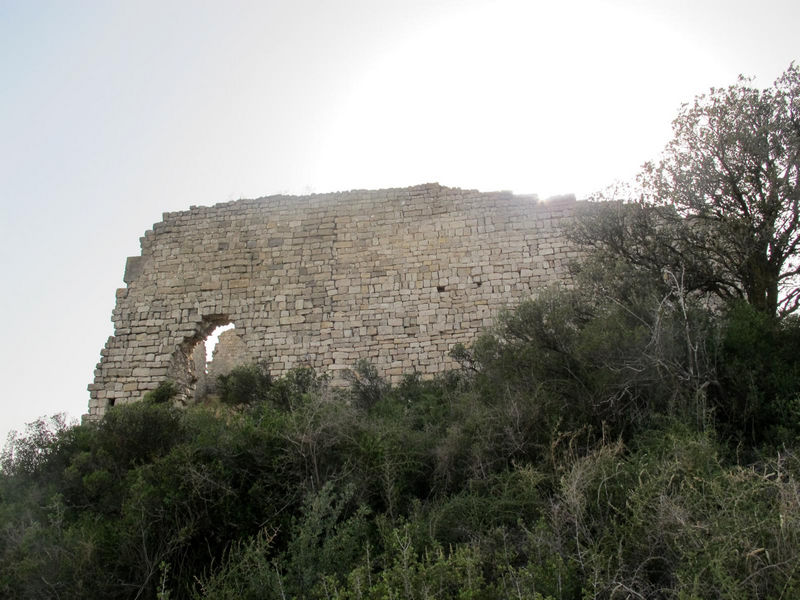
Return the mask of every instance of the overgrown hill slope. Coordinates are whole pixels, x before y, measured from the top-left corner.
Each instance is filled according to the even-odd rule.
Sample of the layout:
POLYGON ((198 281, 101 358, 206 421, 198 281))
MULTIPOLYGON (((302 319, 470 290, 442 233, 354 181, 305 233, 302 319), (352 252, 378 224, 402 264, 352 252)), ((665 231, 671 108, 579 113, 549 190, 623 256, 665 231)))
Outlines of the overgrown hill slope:
POLYGON ((453 351, 464 367, 424 382, 410 372, 401 385, 390 388, 366 362, 355 366, 349 390, 332 390, 310 370, 297 370, 274 382, 257 365, 238 369, 220 381, 220 404, 174 409, 167 384, 145 402, 113 408, 101 423, 76 426, 41 421, 5 447, 0 480, 0 596, 11 598, 713 598, 796 597, 800 592, 800 469, 798 447, 800 371, 798 322, 768 320, 746 305, 736 305, 721 313, 645 296, 624 305, 573 292, 550 292, 506 314, 471 347, 453 351))

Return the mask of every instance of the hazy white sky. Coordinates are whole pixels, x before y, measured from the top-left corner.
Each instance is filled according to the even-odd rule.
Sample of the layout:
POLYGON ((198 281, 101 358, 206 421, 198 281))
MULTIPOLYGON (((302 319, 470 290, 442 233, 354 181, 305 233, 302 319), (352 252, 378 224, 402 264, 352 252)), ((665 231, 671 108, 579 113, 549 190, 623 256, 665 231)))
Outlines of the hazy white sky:
POLYGON ((197 0, 74 1, 0 0, 0 305, 5 324, 0 353, 4 391, 0 414, 0 437, 39 416, 63 411, 76 418, 87 409, 89 382, 101 348, 112 331, 110 316, 127 255, 139 255, 138 238, 165 212, 245 197, 401 186, 437 181, 448 186, 549 195, 572 192, 582 196, 631 175, 666 144, 678 106, 711 87, 732 84, 739 73, 755 76, 757 86, 768 86, 800 53, 798 0, 612 0, 558 1, 476 0, 209 1, 197 0))

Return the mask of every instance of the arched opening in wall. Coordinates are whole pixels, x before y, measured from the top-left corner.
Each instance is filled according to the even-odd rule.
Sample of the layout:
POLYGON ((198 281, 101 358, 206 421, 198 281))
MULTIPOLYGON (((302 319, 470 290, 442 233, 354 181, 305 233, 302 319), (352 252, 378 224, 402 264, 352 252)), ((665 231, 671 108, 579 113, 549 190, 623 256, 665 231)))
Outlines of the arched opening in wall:
POLYGON ((196 326, 196 333, 184 341, 176 352, 173 362, 173 378, 179 385, 183 392, 180 398, 183 402, 203 402, 216 395, 219 376, 228 374, 236 367, 249 364, 251 360, 246 344, 231 319, 224 315, 212 315, 203 318, 196 326))
POLYGON ((218 394, 219 377, 228 374, 237 367, 249 364, 251 360, 245 343, 236 328, 232 325, 217 328, 206 342, 205 384, 202 396, 196 394, 196 400, 202 400, 218 394))
POLYGON ((172 358, 169 377, 178 385, 179 391, 178 400, 187 403, 204 399, 208 394, 207 355, 207 341, 217 330, 225 327, 229 329, 233 328, 233 322, 227 315, 215 314, 203 316, 194 326, 194 333, 183 340, 176 349, 172 358))
POLYGON ((222 335, 226 332, 234 330, 236 326, 231 322, 218 325, 205 336, 205 338, 197 341, 191 357, 195 381, 194 402, 201 402, 205 400, 216 392, 216 379, 218 375, 212 367, 210 374, 209 368, 216 354, 226 355, 226 349, 230 346, 229 337, 222 335), (224 341, 220 344, 221 335, 224 341))

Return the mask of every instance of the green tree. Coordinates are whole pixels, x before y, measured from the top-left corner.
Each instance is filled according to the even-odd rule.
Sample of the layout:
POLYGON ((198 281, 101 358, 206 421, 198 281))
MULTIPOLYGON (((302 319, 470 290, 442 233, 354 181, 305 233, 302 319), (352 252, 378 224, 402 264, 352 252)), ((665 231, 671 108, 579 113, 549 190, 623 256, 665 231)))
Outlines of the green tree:
MULTIPOLYGON (((578 241, 660 276, 672 275, 681 279, 687 290, 712 294, 724 300, 743 299, 764 314, 783 316, 797 310, 800 305, 800 140, 800 68, 792 64, 769 89, 758 90, 745 77, 727 88, 714 89, 682 107, 673 124, 673 136, 659 161, 646 163, 638 179, 638 190, 624 198, 624 202, 589 208, 590 217, 581 221, 574 235, 578 241)), ((600 194, 597 199, 610 200, 608 194, 600 194)))

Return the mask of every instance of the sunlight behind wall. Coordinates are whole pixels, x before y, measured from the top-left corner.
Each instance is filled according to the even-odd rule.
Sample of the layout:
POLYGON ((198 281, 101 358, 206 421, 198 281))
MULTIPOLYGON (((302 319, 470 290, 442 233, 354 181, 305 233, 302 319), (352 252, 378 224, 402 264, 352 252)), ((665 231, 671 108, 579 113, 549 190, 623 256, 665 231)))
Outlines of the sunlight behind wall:
POLYGON ((364 181, 364 186, 375 188, 432 181, 485 191, 503 189, 546 196, 574 192, 580 197, 609 184, 609 177, 631 178, 646 159, 654 158, 670 137, 670 122, 681 102, 712 85, 705 74, 715 58, 687 38, 675 45, 676 33, 652 15, 645 15, 634 7, 601 2, 576 7, 571 3, 548 4, 516 1, 503 1, 452 12, 410 33, 400 42, 375 54, 332 115, 336 115, 325 136, 331 181, 324 189, 347 189, 347 181, 364 181), (664 113, 664 120, 648 118, 654 113, 664 113))
POLYGON ((205 342, 206 346, 206 365, 211 362, 213 356, 213 352, 219 340, 219 336, 224 332, 235 328, 234 323, 229 323, 229 324, 217 327, 208 337, 205 342))

